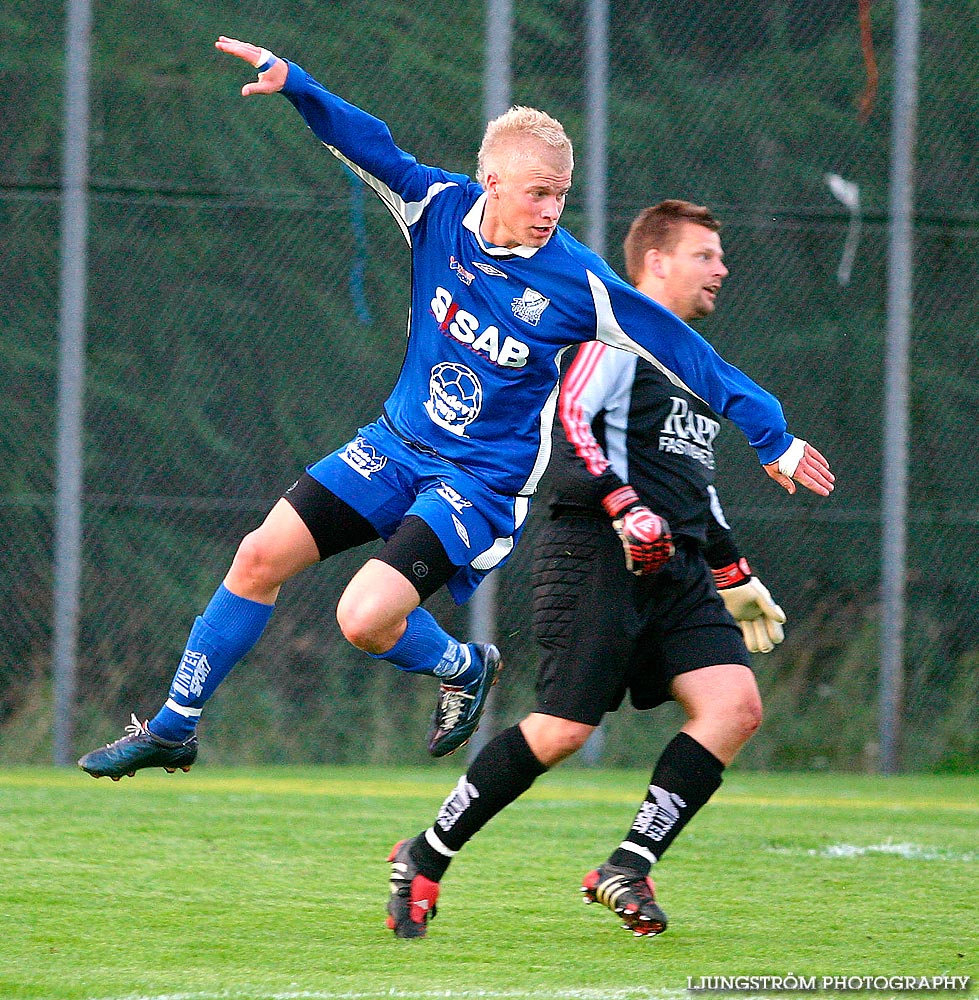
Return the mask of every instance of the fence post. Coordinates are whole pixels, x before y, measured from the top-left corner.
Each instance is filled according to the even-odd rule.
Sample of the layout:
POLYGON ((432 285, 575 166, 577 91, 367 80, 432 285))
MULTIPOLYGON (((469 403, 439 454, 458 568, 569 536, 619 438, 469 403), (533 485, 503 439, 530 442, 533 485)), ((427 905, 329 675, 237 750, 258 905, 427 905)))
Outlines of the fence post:
POLYGON ((609 15, 608 0, 588 0, 586 38, 586 84, 585 88, 587 143, 585 151, 586 175, 585 197, 587 242, 594 251, 604 256, 606 252, 607 220, 608 100, 608 59, 609 15))
POLYGON ((54 764, 63 766, 71 762, 81 574, 83 463, 83 439, 88 201, 89 79, 91 22, 91 0, 69 0, 67 13, 60 264, 59 353, 54 540, 52 656, 54 710, 53 732, 54 764))
POLYGON ((880 647, 879 734, 881 774, 894 774, 899 770, 902 714, 907 520, 909 365, 910 324, 912 315, 914 156, 916 121, 919 27, 919 0, 898 0, 895 13, 895 78, 893 111, 887 301, 887 340, 885 354, 885 384, 882 486, 882 559, 881 572, 882 614, 880 647))

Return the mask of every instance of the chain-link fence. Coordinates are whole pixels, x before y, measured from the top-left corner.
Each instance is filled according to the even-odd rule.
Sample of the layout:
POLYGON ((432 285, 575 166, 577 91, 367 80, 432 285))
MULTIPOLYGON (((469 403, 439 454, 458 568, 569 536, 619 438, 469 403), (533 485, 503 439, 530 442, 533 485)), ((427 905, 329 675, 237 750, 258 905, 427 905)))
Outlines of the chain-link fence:
MULTIPOLYGON (((362 2, 351 4, 215 4, 97 5, 94 20, 82 596, 76 726, 78 751, 117 735, 130 710, 152 715, 164 694, 191 624, 228 566, 236 544, 303 468, 376 414, 401 362, 409 276, 406 247, 386 212, 313 138, 284 99, 238 97, 247 72, 210 47, 220 32, 247 38, 298 61, 334 90, 388 121, 397 141, 424 161, 471 173, 483 125, 484 5, 362 2)), ((724 433, 718 487, 745 552, 790 617, 785 644, 756 663, 766 700, 767 722, 740 759, 752 767, 874 767, 877 730, 883 392, 894 5, 843 0, 647 4, 619 0, 610 8, 608 258, 618 267, 620 241, 637 209, 667 196, 709 204, 726 223, 722 235, 730 272, 715 316, 701 327, 723 353, 782 398, 791 427, 830 456, 839 484, 831 499, 781 495, 733 428, 724 433), (859 217, 828 186, 828 173, 859 186, 859 217), (859 236, 849 276, 839 271, 849 240, 859 236), (872 49, 859 16, 869 5, 872 49)), ((951 0, 927 0, 922 8, 911 398, 911 448, 904 766, 913 768, 979 765, 979 648, 976 481, 970 429, 979 391, 979 97, 979 6, 951 0)), ((0 761, 50 760, 52 571, 58 330, 59 158, 63 12, 17 0, 0 12, 4 137, 0 168, 3 237, 0 426, 0 761)), ((207 708, 202 759, 226 762, 420 761, 435 686, 370 659, 345 644, 333 618, 340 589, 369 551, 357 551, 313 569, 286 586, 267 634, 207 708)), ((583 2, 520 3, 514 10, 513 101, 542 107, 562 120, 577 143, 579 170, 563 223, 582 235, 586 106, 583 2)), ((495 720, 509 724, 531 705, 536 656, 529 616, 529 559, 545 504, 538 502, 521 547, 499 576, 499 637, 508 665, 496 695, 495 720)), ((669 710, 619 713, 605 728, 605 763, 645 764, 674 721, 669 710)), ((440 594, 428 605, 452 630, 465 635, 468 616, 440 594)))

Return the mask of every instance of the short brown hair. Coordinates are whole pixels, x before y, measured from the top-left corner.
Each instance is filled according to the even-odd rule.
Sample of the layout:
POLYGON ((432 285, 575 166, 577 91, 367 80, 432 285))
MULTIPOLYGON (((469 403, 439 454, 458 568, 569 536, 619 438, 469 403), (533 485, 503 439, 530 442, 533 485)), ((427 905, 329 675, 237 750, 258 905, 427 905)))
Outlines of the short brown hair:
POLYGON ((634 218, 624 242, 625 269, 631 282, 637 285, 642 275, 645 253, 652 247, 669 253, 679 240, 679 227, 685 223, 694 223, 717 233, 722 226, 708 208, 678 199, 668 199, 644 209, 634 218))

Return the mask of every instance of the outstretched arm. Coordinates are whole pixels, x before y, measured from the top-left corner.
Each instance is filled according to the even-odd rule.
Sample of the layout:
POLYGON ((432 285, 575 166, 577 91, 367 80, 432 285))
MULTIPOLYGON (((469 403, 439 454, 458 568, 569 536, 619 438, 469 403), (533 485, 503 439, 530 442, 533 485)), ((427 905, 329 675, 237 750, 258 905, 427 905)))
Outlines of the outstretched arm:
POLYGON ((725 359, 699 334, 667 309, 624 281, 601 257, 591 255, 584 269, 593 300, 597 340, 643 357, 663 372, 675 385, 704 399, 713 410, 736 423, 758 455, 768 474, 792 494, 796 489, 794 481, 823 496, 832 492, 833 477, 824 456, 789 434, 780 402, 725 359))
POLYGON ((243 86, 241 93, 245 96, 256 94, 271 94, 280 91, 284 86, 288 72, 288 61, 276 57, 266 49, 253 44, 221 35, 214 45, 217 49, 242 59, 258 70, 258 79, 243 86))
POLYGON ((451 185, 468 182, 468 178, 435 168, 420 166, 414 157, 398 147, 385 123, 328 90, 294 62, 277 57, 262 47, 222 35, 214 44, 217 49, 241 59, 256 69, 259 78, 241 87, 242 95, 282 93, 293 105, 316 137, 378 194, 401 225, 406 239, 408 227, 420 217, 434 184, 451 185))

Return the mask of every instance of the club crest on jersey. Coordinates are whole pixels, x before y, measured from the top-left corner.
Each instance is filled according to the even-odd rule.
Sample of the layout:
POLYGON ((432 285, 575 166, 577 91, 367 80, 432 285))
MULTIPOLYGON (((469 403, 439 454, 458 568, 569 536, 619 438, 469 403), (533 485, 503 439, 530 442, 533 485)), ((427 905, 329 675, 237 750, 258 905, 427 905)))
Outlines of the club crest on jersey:
POLYGON ((507 279, 508 275, 498 268, 490 264, 479 261, 472 261, 472 265, 479 270, 489 276, 500 277, 507 279))
POLYGON ((451 362, 442 362, 431 370, 429 385, 430 398, 423 404, 433 422, 461 438, 465 436, 465 429, 480 413, 483 393, 481 384, 475 373, 465 365, 451 362))
POLYGON ((378 453, 374 447, 362 436, 358 436, 344 448, 339 457, 355 471, 366 479, 370 479, 372 473, 380 471, 387 463, 387 457, 378 453))
POLYGON ((471 285, 475 279, 475 275, 468 271, 454 256, 450 256, 449 263, 450 268, 455 271, 459 279, 467 286, 471 285))
POLYGON ((545 309, 550 304, 550 300, 538 292, 527 287, 521 297, 512 299, 511 308, 514 316, 532 325, 537 326, 545 309))

